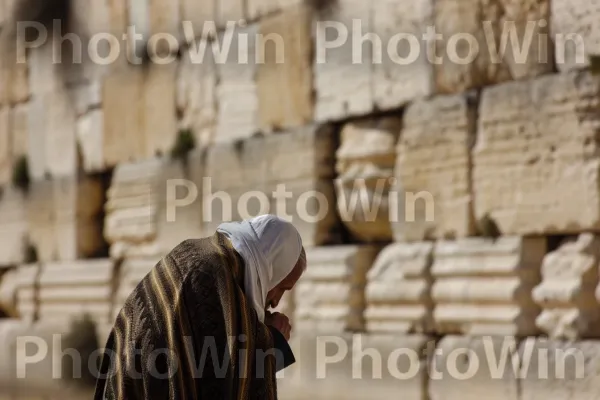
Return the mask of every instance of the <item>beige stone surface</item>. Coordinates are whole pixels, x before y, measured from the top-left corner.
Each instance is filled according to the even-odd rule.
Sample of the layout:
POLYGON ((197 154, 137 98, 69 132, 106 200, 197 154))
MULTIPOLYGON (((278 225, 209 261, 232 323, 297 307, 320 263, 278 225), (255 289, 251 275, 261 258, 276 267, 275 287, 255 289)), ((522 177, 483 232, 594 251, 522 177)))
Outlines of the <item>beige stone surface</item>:
POLYGON ((29 322, 34 320, 38 309, 35 288, 37 284, 41 266, 37 264, 22 265, 12 270, 5 275, 0 283, 0 291, 2 306, 9 310, 23 321, 29 322))
POLYGON ((502 237, 496 240, 477 238, 463 239, 455 242, 441 241, 436 243, 433 265, 431 271, 434 281, 431 291, 434 307, 433 316, 436 332, 446 334, 489 335, 533 335, 539 332, 535 320, 540 311, 539 306, 532 299, 532 290, 540 281, 540 270, 546 250, 546 244, 543 238, 502 237))
POLYGON ((597 55, 600 51, 600 31, 595 21, 600 14, 600 4, 595 1, 551 0, 550 5, 551 20, 550 33, 554 40, 554 54, 557 67, 559 71, 566 71, 578 68, 584 68, 590 65, 588 57, 592 55, 597 55))
POLYGON ((403 122, 404 126, 398 142, 395 174, 397 181, 389 198, 394 204, 389 207, 398 213, 392 214, 392 227, 396 241, 417 241, 436 238, 460 238, 475 234, 475 226, 472 217, 472 195, 470 179, 470 151, 475 138, 476 111, 473 102, 465 94, 455 96, 441 96, 428 100, 417 101, 409 105, 404 115, 403 122))
POLYGON ((296 358, 297 362, 279 374, 278 385, 278 392, 282 398, 294 400, 366 400, 395 398, 400 394, 407 399, 421 400, 427 397, 427 363, 424 353, 430 339, 421 335, 397 336, 350 334, 318 337, 314 334, 301 335, 297 332, 292 334, 291 346, 296 358))
POLYGON ((299 331, 320 334, 340 334, 344 332, 364 332, 365 326, 364 311, 366 307, 365 290, 367 282, 367 275, 381 247, 366 245, 345 245, 343 246, 329 246, 306 249, 308 268, 296 286, 295 294, 296 314, 296 326, 299 331))
POLYGON ((40 320, 63 324, 67 327, 72 321, 87 315, 100 327, 112 324, 113 286, 115 268, 114 261, 107 259, 99 259, 95 260, 79 260, 71 262, 64 262, 43 264, 39 278, 39 287, 37 297, 39 304, 39 316, 40 320))
POLYGON ((26 156, 29 145, 28 141, 29 135, 29 103, 25 103, 14 106, 11 110, 9 118, 9 123, 11 135, 11 148, 13 157, 26 156))
POLYGON ((145 143, 143 117, 143 102, 139 100, 144 98, 144 85, 143 73, 138 69, 131 68, 117 71, 107 76, 103 83, 102 97, 103 101, 104 125, 103 156, 107 166, 115 166, 119 163, 143 158, 145 151, 145 143))
POLYGON ((29 70, 28 63, 29 59, 26 54, 24 57, 18 55, 16 46, 8 32, 5 29, 0 36, 0 50, 3 55, 0 64, 0 80, 2 83, 0 91, 0 104, 5 105, 12 105, 28 101, 30 94, 29 70))
MULTIPOLYGON (((233 33, 229 52, 222 51, 222 57, 216 56, 218 82, 217 91, 218 115, 215 139, 216 142, 229 142, 250 137, 259 131, 258 106, 259 108, 258 89, 256 80, 257 68, 255 56, 255 47, 256 41, 249 38, 255 38, 258 33, 258 25, 254 24, 243 28, 236 28, 233 33), (240 38, 248 38, 246 47, 240 38)), ((225 33, 220 33, 218 39, 222 46, 225 33)))
POLYGON ((69 177, 60 179, 36 182, 32 184, 28 195, 27 210, 28 228, 32 245, 37 249, 37 253, 40 261, 70 260, 94 256, 103 250, 105 245, 102 235, 102 224, 100 218, 102 211, 104 195, 102 182, 96 177, 76 178, 69 177))
POLYGON ((105 163, 103 150, 104 128, 104 113, 102 109, 95 109, 79 117, 77 120, 76 136, 82 163, 81 167, 88 173, 99 172, 105 170, 105 163))
POLYGON ((184 40, 188 43, 190 43, 192 38, 198 38, 202 36, 204 24, 208 22, 212 22, 216 21, 217 2, 214 0, 180 0, 181 4, 181 11, 182 29, 184 29, 184 40))
POLYGON ((473 152, 473 191, 475 195, 475 213, 477 219, 488 214, 503 234, 554 234, 575 233, 600 227, 600 195, 597 185, 600 161, 597 156, 597 124, 596 105, 600 91, 600 86, 597 78, 583 71, 564 74, 548 75, 531 81, 510 83, 484 89, 479 113, 478 140, 473 152))
POLYGON ((181 36, 180 14, 181 10, 180 0, 128 0, 127 3, 129 22, 129 26, 134 26, 137 33, 142 35, 140 40, 134 41, 130 36, 130 45, 140 57, 147 50, 149 56, 153 59, 159 60, 171 54, 176 54, 181 36), (167 35, 175 38, 172 44, 165 40, 167 35), (163 37, 160 41, 156 39, 163 37))
POLYGON ((337 206, 342 220, 351 233, 361 241, 391 241, 393 236, 390 221, 390 213, 388 197, 394 172, 396 156, 396 143, 402 127, 402 119, 394 117, 389 117, 380 119, 351 122, 342 127, 340 145, 336 153, 336 169, 338 176, 335 182, 338 202, 337 206))
POLYGON ((154 157, 157 154, 167 154, 173 146, 177 136, 176 103, 177 63, 171 63, 167 65, 156 65, 149 68, 145 76, 144 86, 143 127, 143 131, 145 138, 145 147, 144 158, 154 157))
POLYGON ((16 265, 23 262, 28 229, 26 211, 27 209, 26 204, 27 198, 25 194, 19 190, 13 189, 5 186, 0 197, 0 266, 9 266, 16 265))
POLYGON ((10 128, 10 110, 7 106, 0 109, 0 185, 5 185, 11 183, 13 161, 12 152, 12 140, 10 128))
POLYGON ((552 46, 549 34, 550 1, 527 0, 516 3, 505 0, 490 2, 483 0, 443 0, 435 2, 434 12, 436 33, 442 35, 440 40, 436 40, 435 59, 436 91, 446 93, 456 93, 472 88, 495 84, 510 80, 528 78, 553 71, 552 46), (515 35, 519 45, 511 45, 510 35, 515 35))
POLYGON ((259 117, 261 130, 269 132, 290 128, 304 126, 312 120, 313 112, 313 80, 311 60, 312 51, 311 34, 312 13, 308 7, 304 6, 288 7, 280 13, 262 19, 260 23, 259 34, 263 35, 259 45, 259 62, 257 72, 257 80, 259 104, 259 117))
POLYGON ((246 10, 246 6, 247 0, 218 0, 216 7, 216 20, 219 27, 226 27, 230 23, 238 23, 243 20, 247 19, 246 10))
POLYGON ((514 337, 497 335, 480 337, 444 336, 438 343, 429 366, 428 394, 431 400, 478 399, 484 398, 488 399, 517 400, 519 396, 519 383, 513 366, 515 362, 511 357, 517 354, 519 342, 514 337))
POLYGON ((362 32, 373 32, 370 19, 373 3, 359 0, 338 0, 332 12, 316 16, 316 22, 330 21, 342 23, 348 31, 348 37, 344 44, 338 47, 326 49, 326 42, 336 41, 336 30, 329 28, 327 32, 316 30, 315 35, 315 55, 313 68, 314 72, 315 108, 314 119, 318 122, 344 119, 351 116, 365 115, 373 111, 374 106, 373 83, 373 50, 368 40, 362 47, 362 53, 353 50, 353 23, 362 25, 362 32))
POLYGON ((433 25, 433 1, 427 0, 412 0, 400 2, 393 0, 376 0, 372 2, 373 11, 373 30, 381 40, 379 58, 374 65, 373 88, 373 94, 376 106, 381 110, 397 108, 415 99, 431 95, 435 92, 434 75, 434 66, 427 58, 433 48, 433 42, 427 42, 421 39, 426 32, 426 28, 433 25), (416 36, 417 42, 410 43, 404 35, 410 35, 416 36))
POLYGON ((309 246, 339 242, 339 221, 335 211, 335 196, 332 180, 334 172, 334 136, 330 127, 306 126, 289 132, 241 141, 233 144, 221 144, 211 147, 208 152, 203 211, 206 233, 214 232, 220 222, 243 219, 266 213, 271 213, 290 220, 300 232, 305 246, 309 246))
POLYGON ((591 234, 582 234, 577 238, 563 242, 558 249, 547 254, 544 258, 542 266, 542 281, 533 291, 533 299, 543 310, 536 320, 537 327, 551 338, 568 339, 576 339, 582 337, 597 337, 600 333, 600 304, 594 295, 599 283, 600 249, 600 238, 591 234))
POLYGON ((519 351, 522 367, 521 394, 520 398, 524 400, 532 400, 554 398, 575 398, 585 400, 596 398, 600 385, 600 380, 598 374, 600 351, 600 343, 596 341, 562 341, 543 338, 529 338, 520 345, 519 351))
POLYGON ((194 50, 189 49, 184 51, 177 75, 177 93, 176 98, 178 111, 181 116, 179 123, 181 129, 191 129, 198 147, 205 147, 212 143, 215 133, 215 126, 217 122, 217 104, 216 99, 217 69, 209 42, 205 42, 207 51, 203 57, 194 50))
POLYGON ((246 0, 248 12, 248 19, 252 21, 265 16, 282 10, 286 10, 286 8, 294 6, 302 2, 299 0, 246 0))
POLYGON ((191 237, 201 237, 203 232, 202 219, 202 154, 197 152, 190 155, 187 171, 180 161, 167 158, 156 158, 141 162, 119 165, 115 170, 112 183, 107 195, 106 216, 104 223, 104 234, 111 247, 111 256, 115 258, 132 255, 146 255, 157 256, 164 255, 180 242, 191 237))
POLYGON ((425 242, 410 244, 398 243, 387 246, 381 251, 367 275, 367 281, 365 297, 367 306, 365 311, 366 329, 369 333, 393 334, 428 333, 433 331, 431 288, 432 281, 430 268, 432 264, 434 244, 425 242))

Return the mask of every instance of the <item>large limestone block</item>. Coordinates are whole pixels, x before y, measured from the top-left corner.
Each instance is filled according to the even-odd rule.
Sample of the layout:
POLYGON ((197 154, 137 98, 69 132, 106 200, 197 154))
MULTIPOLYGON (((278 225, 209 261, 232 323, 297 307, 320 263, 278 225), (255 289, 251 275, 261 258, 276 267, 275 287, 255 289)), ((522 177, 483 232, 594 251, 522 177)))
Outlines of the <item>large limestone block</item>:
POLYGON ((11 135, 11 152, 13 157, 26 156, 29 146, 28 142, 29 132, 29 103, 25 103, 14 106, 11 110, 9 118, 9 123, 11 135))
POLYGON ((380 250, 378 246, 364 245, 347 245, 343 246, 329 246, 306 249, 307 261, 309 266, 296 287, 295 299, 296 307, 296 325, 300 331, 312 332, 326 334, 339 334, 343 332, 363 332, 365 328, 364 311, 366 306, 365 291, 367 280, 367 274, 380 250))
POLYGON ((488 215, 503 234, 556 234, 575 233, 600 227, 600 195, 597 184, 600 171, 600 160, 597 155, 598 143, 596 139, 598 130, 596 106, 600 93, 600 82, 587 72, 573 72, 565 74, 550 75, 526 82, 502 84, 484 90, 479 115, 477 144, 473 152, 473 191, 475 195, 475 212, 477 220, 488 215))
POLYGON ((391 218, 394 236, 397 241, 417 241, 436 238, 459 238, 475 234, 475 226, 472 217, 472 195, 470 177, 470 151, 475 138, 476 107, 470 97, 462 95, 437 97, 412 103, 407 109, 404 116, 404 126, 398 142, 395 175, 398 180, 390 197, 398 213, 391 218))
POLYGON ((246 6, 247 0, 218 0, 216 8, 216 20, 219 27, 225 27, 232 23, 239 23, 247 18, 246 13, 246 6))
POLYGON ((104 128, 104 111, 101 109, 95 109, 78 118, 76 130, 77 139, 81 160, 81 166, 85 172, 91 173, 104 171, 106 167, 103 150, 104 128))
POLYGON ((373 88, 373 94, 376 106, 379 110, 391 109, 401 106, 417 98, 425 97, 434 93, 434 66, 427 58, 433 48, 433 42, 422 41, 421 37, 426 33, 426 28, 433 25, 433 0, 412 0, 400 2, 393 0, 376 0, 372 2, 373 8, 373 30, 378 36, 380 40, 377 45, 380 49, 379 53, 380 57, 374 65, 373 88), (409 42, 406 35, 414 35, 418 41, 418 45, 409 42))
POLYGON ((181 30, 180 19, 180 0, 128 0, 127 2, 129 21, 129 26, 135 27, 136 33, 141 34, 141 39, 130 44, 136 48, 136 54, 142 54, 137 51, 143 47, 147 49, 150 56, 159 60, 166 56, 177 52, 181 30), (172 37, 168 41, 166 37, 172 37))
POLYGON ((0 105, 12 105, 27 102, 30 95, 29 64, 31 61, 27 56, 19 55, 17 51, 16 40, 10 39, 9 33, 5 29, 6 34, 3 34, 0 38, 0 49, 3 55, 0 61, 0 105))
POLYGON ((600 51, 600 30, 595 22, 600 14, 600 6, 597 2, 591 1, 559 0, 550 0, 551 25, 550 30, 555 46, 554 50, 555 62, 559 71, 566 71, 578 68, 584 68, 590 65, 589 55, 597 55, 600 51))
POLYGON ((277 12, 277 11, 286 10, 286 8, 294 6, 301 3, 301 0, 246 0, 248 13, 248 19, 252 21, 264 16, 277 12))
POLYGON ((359 0, 338 0, 332 12, 316 15, 317 30, 315 36, 314 87, 315 93, 315 121, 341 120, 353 116, 364 115, 373 111, 374 106, 373 83, 373 50, 371 42, 366 39, 362 46, 354 45, 354 42, 360 41, 360 36, 352 34, 354 26, 362 27, 362 32, 373 32, 370 17, 373 3, 359 0), (342 33, 348 33, 348 37, 342 45, 329 49, 326 42, 334 41, 342 33), (341 23, 346 29, 325 28, 331 22, 341 23))
POLYGON ((434 346, 434 342, 422 335, 397 336, 371 335, 361 334, 349 335, 317 336, 316 333, 303 335, 293 331, 290 343, 296 357, 296 362, 278 375, 278 392, 281 396, 291 400, 379 400, 395 398, 401 393, 403 399, 421 400, 427 397, 427 371, 426 348, 434 346))
POLYGON ((217 80, 217 68, 209 42, 204 42, 207 49, 204 55, 192 49, 185 50, 180 63, 177 79, 177 106, 178 112, 181 117, 179 124, 181 129, 190 129, 194 136, 198 147, 207 147, 213 141, 217 116, 216 90, 217 80))
POLYGON ((178 160, 172 160, 168 158, 156 158, 136 163, 121 164, 115 170, 105 206, 106 216, 104 227, 104 234, 111 247, 111 257, 118 258, 125 256, 141 255, 157 256, 164 255, 183 240, 192 237, 201 237, 203 232, 202 223, 202 154, 198 152, 190 153, 187 168, 178 160))
POLYGON ((441 36, 435 40, 435 52, 430 59, 435 65, 436 87, 438 92, 449 93, 456 93, 472 88, 495 84, 509 80, 515 80, 532 77, 553 71, 552 43, 549 37, 550 1, 527 0, 516 3, 504 0, 497 2, 489 2, 485 0, 442 0, 435 2, 434 12, 436 33, 441 36), (512 44, 511 35, 517 39, 517 43, 512 44))
POLYGON ((542 309, 542 313, 538 316, 536 323, 540 330, 552 338, 575 339, 582 337, 595 337, 600 334, 600 304, 594 295, 599 283, 600 251, 600 238, 590 234, 582 234, 577 239, 565 241, 558 249, 547 254, 543 260, 542 269, 542 281, 533 291, 533 299, 542 309))
POLYGON ((28 238, 27 209, 26 204, 27 198, 25 194, 21 191, 6 187, 2 191, 0 198, 0 266, 8 266, 17 265, 23 262, 28 238))
POLYGON ((120 69, 105 79, 102 93, 104 118, 103 131, 97 130, 96 135, 103 134, 102 143, 103 158, 107 167, 114 167, 119 163, 146 159, 159 154, 166 154, 174 144, 177 132, 176 107, 176 86, 177 64, 171 63, 167 65, 150 65, 147 69, 133 68, 120 69))
POLYGON ((490 335, 532 335, 538 332, 535 322, 540 310, 533 300, 531 294, 532 290, 540 281, 540 269, 546 250, 546 244, 543 238, 502 237, 496 241, 478 238, 464 239, 456 242, 442 241, 436 244, 432 274, 434 281, 431 293, 434 304, 434 323, 437 332, 447 334, 490 335))
POLYGON ((114 262, 108 259, 99 259, 80 261, 43 264, 39 279, 38 297, 39 305, 39 312, 38 317, 43 321, 50 321, 67 325, 86 316, 90 317, 96 324, 98 334, 103 337, 106 327, 112 324, 113 284, 115 268, 114 262))
POLYGON ((9 314, 13 314, 24 321, 33 321, 36 317, 38 309, 36 288, 38 283, 41 266, 37 264, 22 265, 6 273, 3 277, 0 283, 0 291, 2 307, 10 311, 9 314))
POLYGON ((366 328, 369 333, 403 334, 431 332, 433 327, 432 312, 431 288, 432 280, 430 270, 432 264, 434 244, 430 243, 402 244, 398 243, 390 245, 381 251, 367 277, 366 296, 367 306, 365 312, 366 328))
POLYGON ((145 77, 144 88, 143 121, 144 125, 145 145, 145 158, 151 157, 157 154, 167 154, 174 144, 177 134, 176 101, 177 67, 177 63, 171 63, 167 65, 157 65, 150 68, 147 72, 145 77))
POLYGON ((4 186, 11 182, 13 161, 11 140, 10 123, 9 115, 10 117, 10 110, 6 107, 0 108, 0 185, 4 186))
POLYGON ((307 6, 297 6, 285 10, 281 13, 263 19, 260 23, 259 34, 263 35, 259 45, 259 56, 261 61, 258 65, 257 76, 260 128, 267 132, 302 126, 310 122, 313 116, 312 85, 313 78, 311 60, 312 51, 311 22, 312 13, 307 6))
POLYGON ((231 40, 229 52, 222 51, 223 55, 216 57, 218 82, 217 89, 218 114, 215 141, 220 142, 228 142, 250 137, 259 131, 259 109, 258 88, 256 79, 257 65, 255 56, 256 48, 256 39, 259 28, 256 24, 241 28, 235 28, 232 32, 233 36, 229 39, 226 32, 219 34, 218 40, 222 48, 226 40, 231 40))
POLYGON ((99 178, 93 177, 71 178, 34 182, 30 189, 27 214, 31 244, 35 247, 40 261, 71 260, 96 256, 105 251, 105 243, 102 236, 102 211, 104 195, 103 183, 99 178))
POLYGON ((362 241, 390 241, 393 237, 390 221, 390 212, 388 198, 396 157, 395 145, 402 126, 401 119, 392 117, 382 119, 352 122, 345 125, 341 133, 341 144, 336 153, 336 169, 339 177, 335 181, 338 203, 338 210, 345 225, 354 236, 362 241))
POLYGON ((207 23, 216 21, 217 0, 181 0, 181 24, 184 35, 184 40, 188 43, 192 42, 192 40, 202 36, 203 30, 207 23))
POLYGON ((485 399, 504 400, 517 400, 519 396, 519 388, 518 377, 514 368, 518 368, 516 361, 511 358, 518 353, 518 341, 510 336, 497 336, 474 337, 445 336, 438 344, 435 350, 435 354, 429 364, 429 370, 428 393, 431 400, 485 399))
POLYGON ((207 170, 204 186, 203 219, 206 223, 206 232, 214 232, 217 226, 224 221, 243 219, 266 213, 275 214, 292 222, 300 232, 305 246, 319 245, 339 241, 339 224, 335 209, 335 196, 332 180, 334 172, 334 137, 331 127, 308 126, 304 128, 285 133, 241 141, 236 144, 221 144, 210 148, 207 161, 207 170))
POLYGON ((596 398, 600 385, 600 379, 598 372, 600 365, 600 341, 562 341, 544 338, 529 338, 520 345, 519 352, 519 357, 521 361, 521 399, 525 400, 573 398, 588 400, 596 398))

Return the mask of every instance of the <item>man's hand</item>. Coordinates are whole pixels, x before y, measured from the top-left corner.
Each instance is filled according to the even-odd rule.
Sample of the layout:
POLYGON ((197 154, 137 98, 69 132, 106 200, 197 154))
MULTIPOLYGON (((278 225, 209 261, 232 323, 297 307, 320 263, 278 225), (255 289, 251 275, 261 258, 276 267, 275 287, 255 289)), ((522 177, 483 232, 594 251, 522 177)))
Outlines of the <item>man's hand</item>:
POLYGON ((286 315, 277 312, 273 313, 267 312, 265 318, 265 324, 273 327, 280 331, 287 341, 289 342, 292 328, 289 319, 286 315))

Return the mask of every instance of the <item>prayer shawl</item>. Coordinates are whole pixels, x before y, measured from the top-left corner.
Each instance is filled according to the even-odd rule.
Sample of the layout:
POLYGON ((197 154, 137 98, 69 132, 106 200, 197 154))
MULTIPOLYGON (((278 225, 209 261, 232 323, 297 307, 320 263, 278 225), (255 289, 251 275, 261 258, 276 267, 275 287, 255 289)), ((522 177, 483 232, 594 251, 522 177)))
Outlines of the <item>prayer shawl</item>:
POLYGON ((244 280, 244 267, 242 259, 223 234, 217 232, 212 237, 184 241, 159 262, 130 295, 116 320, 108 340, 96 386, 95 399, 164 399, 177 400, 200 399, 220 400, 239 399, 276 399, 275 361, 272 335, 269 329, 259 321, 256 313, 243 294, 244 280))

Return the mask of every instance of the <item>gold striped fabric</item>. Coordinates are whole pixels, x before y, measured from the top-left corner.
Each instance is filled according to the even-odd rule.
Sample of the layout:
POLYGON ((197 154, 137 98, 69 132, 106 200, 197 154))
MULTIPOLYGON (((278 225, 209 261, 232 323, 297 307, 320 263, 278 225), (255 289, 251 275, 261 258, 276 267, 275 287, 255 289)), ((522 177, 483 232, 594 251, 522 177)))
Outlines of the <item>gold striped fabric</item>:
POLYGON ((277 399, 274 359, 272 352, 273 339, 268 328, 257 319, 256 313, 248 303, 243 292, 244 273, 243 262, 228 240, 220 232, 210 237, 184 241, 159 262, 129 296, 115 322, 107 344, 97 380, 95 399, 187 399, 277 399))

